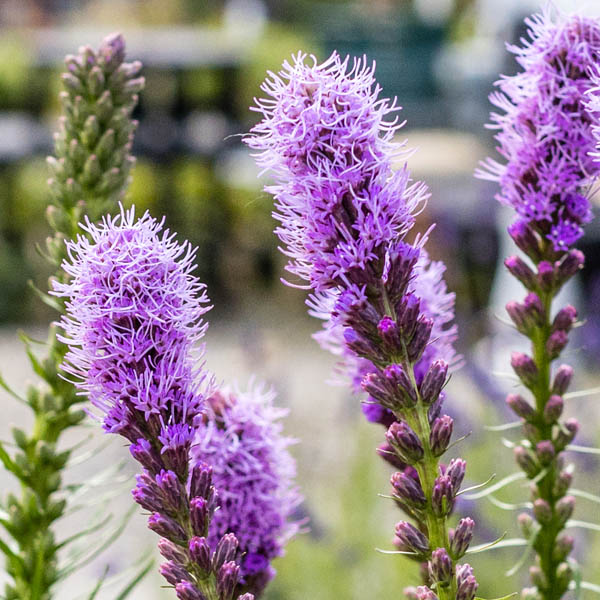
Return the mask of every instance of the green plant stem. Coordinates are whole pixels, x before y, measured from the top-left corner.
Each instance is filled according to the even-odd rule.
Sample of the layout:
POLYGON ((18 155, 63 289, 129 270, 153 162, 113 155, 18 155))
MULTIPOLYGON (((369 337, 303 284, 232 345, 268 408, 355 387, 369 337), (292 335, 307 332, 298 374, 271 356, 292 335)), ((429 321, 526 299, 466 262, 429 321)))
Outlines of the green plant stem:
MULTIPOLYGON (((559 499, 554 495, 554 489, 559 472, 557 455, 546 468, 547 472, 537 484, 538 493, 541 498, 548 502, 552 511, 552 520, 540 528, 533 546, 539 557, 540 565, 548 585, 539 592, 544 600, 560 600, 565 590, 561 589, 557 581, 557 567, 561 563, 553 558, 553 553, 558 535, 563 528, 560 524, 556 512, 556 504, 559 499)), ((551 395, 551 365, 552 361, 547 350, 547 343, 551 333, 551 315, 554 292, 540 293, 540 298, 545 310, 545 317, 543 326, 536 329, 532 338, 533 358, 538 369, 538 380, 532 391, 535 399, 539 437, 539 441, 552 439, 552 424, 545 423, 544 416, 544 410, 551 395)))
MULTIPOLYGON (((425 517, 431 549, 444 548, 449 552, 449 546, 447 522, 447 518, 435 515, 432 505, 432 496, 436 478, 439 474, 439 460, 432 452, 430 442, 430 427, 428 415, 428 407, 423 402, 420 395, 414 372, 414 365, 410 364, 408 371, 409 377, 418 400, 413 412, 407 410, 404 415, 400 415, 419 437, 424 450, 423 460, 413 465, 417 471, 426 500, 425 517)), ((435 589, 440 600, 454 600, 457 592, 456 578, 455 575, 449 585, 435 589)))

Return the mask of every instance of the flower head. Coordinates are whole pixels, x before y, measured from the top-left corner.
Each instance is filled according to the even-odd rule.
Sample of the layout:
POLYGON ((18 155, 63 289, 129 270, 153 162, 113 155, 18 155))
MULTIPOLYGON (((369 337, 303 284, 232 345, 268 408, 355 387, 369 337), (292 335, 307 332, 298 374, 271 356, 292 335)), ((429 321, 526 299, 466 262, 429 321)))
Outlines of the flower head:
POLYGON ((555 21, 547 11, 527 19, 530 40, 521 47, 509 46, 523 70, 514 76, 503 77, 497 84, 501 91, 492 94, 489 100, 503 112, 493 113, 490 128, 497 130, 498 151, 507 161, 503 164, 489 158, 478 173, 480 177, 499 182, 501 189, 497 199, 515 209, 518 221, 528 225, 552 243, 555 252, 566 252, 583 234, 583 225, 591 220, 588 185, 600 170, 600 158, 592 152, 595 146, 591 124, 598 120, 586 102, 586 93, 595 85, 592 76, 600 59, 600 24, 595 20, 575 15, 567 16, 559 15, 555 21))
POLYGON ((387 241, 400 238, 413 226, 415 212, 421 207, 428 194, 422 183, 412 183, 407 169, 392 172, 392 161, 404 152, 404 146, 393 141, 393 136, 401 126, 395 117, 386 122, 386 117, 398 111, 394 102, 379 98, 380 89, 374 82, 374 67, 368 66, 365 59, 356 59, 352 65, 336 53, 319 66, 315 58, 299 53, 291 63, 285 62, 279 75, 272 74, 261 88, 270 98, 257 101, 256 109, 264 118, 244 141, 257 152, 257 164, 274 173, 277 183, 267 188, 277 198, 275 218, 281 223, 275 232, 286 246, 286 253, 290 258, 287 269, 319 292, 343 280, 352 280, 352 272, 381 269, 387 258, 387 241))
POLYGON ((192 275, 194 252, 188 243, 178 244, 167 230, 147 213, 137 221, 133 209, 121 213, 116 217, 105 217, 98 226, 88 222, 85 228, 88 235, 67 243, 69 258, 62 266, 71 278, 65 283, 55 282, 53 294, 67 297, 66 315, 61 322, 64 333, 63 340, 69 347, 64 366, 65 372, 75 377, 77 386, 88 395, 92 404, 101 411, 106 431, 123 434, 135 443, 141 437, 136 424, 137 414, 157 425, 157 434, 165 448, 189 443, 189 427, 201 410, 204 399, 198 388, 207 375, 199 369, 197 343, 207 328, 200 317, 208 310, 204 286, 192 275))
POLYGON ((205 424, 197 429, 192 452, 193 460, 211 464, 214 484, 219 491, 220 507, 212 519, 209 540, 213 548, 221 536, 231 532, 236 535, 242 555, 241 574, 246 581, 268 579, 272 576, 270 561, 283 553, 283 546, 299 529, 300 524, 291 520, 292 514, 302 499, 295 485, 295 462, 288 450, 292 440, 283 435, 280 419, 287 414, 287 410, 273 406, 274 393, 254 384, 246 393, 222 389, 209 397, 205 424))

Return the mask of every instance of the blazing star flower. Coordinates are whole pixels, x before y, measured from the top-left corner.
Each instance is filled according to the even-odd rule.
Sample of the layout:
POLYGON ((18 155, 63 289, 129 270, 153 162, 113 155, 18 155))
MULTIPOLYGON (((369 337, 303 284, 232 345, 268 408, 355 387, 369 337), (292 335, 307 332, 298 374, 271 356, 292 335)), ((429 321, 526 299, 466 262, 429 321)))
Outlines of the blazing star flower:
POLYGON ((273 405, 274 393, 252 384, 246 393, 222 389, 209 397, 205 425, 197 429, 192 454, 193 460, 210 464, 213 472, 213 482, 219 491, 220 507, 212 519, 209 540, 211 548, 215 548, 220 537, 229 533, 235 534, 242 554, 241 567, 242 580, 248 590, 258 594, 275 573, 269 562, 282 554, 284 545, 299 530, 300 522, 290 520, 301 499, 295 484, 295 463, 287 448, 294 441, 283 436, 281 420, 289 411, 273 405))
MULTIPOLYGON (((378 405, 379 419, 389 424, 387 439, 392 462, 399 467, 414 466, 417 479, 394 490, 397 502, 419 524, 398 523, 397 531, 408 532, 406 546, 419 561, 430 563, 434 552, 448 546, 446 522, 462 480, 451 480, 431 462, 425 464, 424 455, 439 457, 448 447, 452 430, 452 418, 441 414, 444 387, 450 362, 454 362, 453 296, 448 294, 441 278, 444 268, 440 263, 431 263, 424 248, 427 234, 408 243, 406 237, 429 194, 424 184, 412 182, 407 167, 395 171, 392 166, 405 147, 392 139, 401 125, 387 117, 398 109, 393 102, 380 98, 373 71, 364 60, 356 60, 352 67, 335 53, 321 65, 299 53, 278 75, 272 74, 261 88, 270 98, 256 101, 263 118, 244 141, 256 152, 257 164, 272 173, 276 183, 265 188, 276 197, 274 217, 280 222, 276 230, 289 260, 286 269, 303 280, 313 292, 308 302, 312 314, 325 320, 324 329, 318 336, 319 342, 345 360, 345 370, 378 405), (408 423, 430 423, 416 431, 408 423)), ((458 585, 454 574, 440 600, 454 599, 458 585)), ((436 582, 429 577, 425 583, 433 586, 436 582)))
POLYGON ((375 84, 373 69, 363 60, 358 60, 349 68, 349 58, 343 60, 335 53, 322 64, 305 65, 306 55, 298 54, 292 64, 285 62, 279 75, 272 75, 261 87, 271 98, 257 101, 257 109, 265 116, 246 140, 250 147, 259 151, 256 156, 259 166, 274 173, 277 183, 266 188, 277 198, 275 218, 281 223, 275 232, 286 246, 286 254, 291 258, 286 269, 306 281, 318 292, 352 279, 352 272, 380 268, 386 260, 387 242, 405 234, 414 223, 414 215, 422 206, 428 194, 423 183, 411 183, 408 170, 391 171, 392 162, 404 153, 404 145, 392 141, 399 126, 397 118, 385 121, 386 117, 398 110, 394 103, 378 98, 380 89, 375 84))
MULTIPOLYGON (((515 210, 518 218, 508 229, 517 246, 531 259, 530 263, 515 255, 505 259, 506 268, 528 290, 524 300, 508 302, 506 309, 517 330, 531 341, 530 354, 515 351, 511 357, 512 368, 523 386, 531 392, 533 400, 514 392, 507 396, 507 404, 523 422, 525 438, 532 444, 515 446, 514 453, 516 462, 530 480, 533 515, 545 533, 532 545, 538 555, 537 564, 530 570, 536 596, 544 599, 561 597, 569 588, 573 572, 568 555, 573 543, 565 544, 563 529, 573 510, 574 497, 567 495, 572 478, 572 466, 566 466, 562 452, 578 432, 578 422, 572 418, 561 422, 565 396, 574 371, 565 364, 554 370, 552 365, 568 343, 568 334, 576 322, 578 312, 570 305, 557 310, 552 305, 561 287, 583 267, 584 253, 571 247, 583 236, 583 226, 592 219, 590 205, 591 185, 600 168, 600 156, 595 152, 594 129, 598 122, 598 105, 593 101, 600 58, 600 20, 559 14, 555 20, 548 11, 526 20, 531 40, 520 47, 509 47, 524 71, 498 82, 501 92, 491 95, 491 101, 505 113, 492 115, 500 152, 506 159, 506 165, 488 159, 479 175, 500 183, 498 199, 515 210)), ((530 524, 532 517, 526 513, 518 518, 530 524)), ((523 529, 531 537, 533 525, 523 529)))
POLYGON ((207 328, 201 317, 208 309, 204 286, 192 275, 194 252, 189 243, 177 244, 173 235, 147 213, 137 221, 132 209, 115 217, 105 217, 98 226, 88 222, 83 228, 87 234, 67 243, 68 259, 62 266, 70 278, 66 283, 55 281, 53 294, 66 298, 66 313, 61 322, 64 334, 61 338, 69 347, 63 367, 99 411, 106 432, 120 434, 131 442, 130 453, 144 467, 132 492, 136 502, 151 513, 147 525, 160 536, 159 549, 166 560, 160 567, 161 574, 174 588, 180 600, 211 598, 230 600, 239 593, 238 543, 233 535, 222 536, 210 550, 207 540, 211 520, 218 506, 218 496, 212 481, 211 468, 197 461, 190 468, 190 448, 205 405, 205 397, 212 389, 212 379, 199 362, 203 350, 196 345, 207 328))
POLYGON ((583 236, 583 226, 592 219, 589 198, 589 186, 600 169, 600 157, 593 153, 595 142, 590 124, 597 121, 586 103, 586 93, 595 85, 592 76, 600 60, 600 25, 597 20, 578 16, 559 16, 557 22, 548 11, 526 19, 531 41, 523 42, 523 46, 508 46, 523 70, 514 76, 504 77, 495 84, 501 89, 490 96, 490 101, 503 112, 493 113, 490 128, 497 130, 498 151, 507 160, 503 164, 489 158, 477 174, 483 178, 498 182, 502 191, 496 196, 499 201, 514 208, 517 214, 517 222, 525 224, 551 242, 556 253, 564 253, 583 236))
POLYGON ((139 435, 138 419, 140 415, 161 435, 165 449, 179 439, 187 444, 194 418, 202 412, 203 396, 198 390, 208 375, 197 368, 201 355, 195 347, 207 328, 201 317, 209 309, 204 287, 191 273, 194 267, 194 250, 188 243, 178 244, 168 230, 162 232, 163 224, 146 214, 136 222, 133 208, 114 218, 106 216, 98 226, 87 222, 85 229, 88 235, 66 243, 70 260, 63 265, 70 278, 67 283, 55 283, 54 293, 67 298, 67 315, 62 321, 63 341, 69 345, 64 371, 76 379, 78 387, 88 394, 91 403, 100 410, 106 432, 122 434, 135 443, 139 435))

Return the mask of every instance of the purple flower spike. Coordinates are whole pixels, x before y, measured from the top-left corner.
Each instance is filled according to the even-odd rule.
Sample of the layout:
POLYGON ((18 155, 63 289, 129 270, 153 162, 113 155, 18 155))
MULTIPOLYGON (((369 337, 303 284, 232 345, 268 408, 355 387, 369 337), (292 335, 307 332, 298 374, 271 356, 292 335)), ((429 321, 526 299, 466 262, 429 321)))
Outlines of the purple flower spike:
MULTIPOLYGON (((597 20, 576 16, 560 16, 554 21, 549 10, 526 20, 531 40, 521 47, 509 46, 523 70, 514 76, 502 78, 497 84, 500 90, 491 95, 490 100, 502 113, 493 113, 490 128, 498 130, 499 151, 506 162, 502 164, 488 158, 478 176, 500 183, 501 190, 497 197, 499 201, 512 207, 517 213, 517 222, 528 226, 535 233, 550 242, 555 253, 564 253, 583 236, 583 226, 592 219, 587 186, 600 171, 600 157, 593 154, 596 144, 590 123, 597 121, 598 103, 588 103, 588 92, 597 85, 592 77, 600 60, 600 26, 597 20)), ((531 237, 523 249, 535 260, 537 242, 531 237)))
MULTIPOLYGON (((68 298, 67 315, 61 322, 64 332, 61 338, 69 347, 64 366, 65 372, 74 377, 79 388, 87 393, 92 404, 99 409, 106 431, 123 435, 135 444, 143 437, 136 415, 148 422, 172 445, 177 443, 170 433, 175 423, 190 424, 203 408, 202 384, 208 381, 206 373, 198 370, 199 354, 195 347, 207 328, 201 317, 209 308, 203 285, 192 275, 194 251, 187 243, 179 245, 168 231, 162 231, 162 224, 146 214, 136 222, 132 209, 114 218, 106 217, 98 226, 87 222, 85 229, 89 236, 67 243, 70 260, 63 265, 71 279, 66 283, 54 282, 54 294, 68 298)), ((189 445, 190 439, 180 435, 182 444, 189 445)))
POLYGON ((269 572, 271 559, 283 554, 284 544, 299 530, 301 523, 292 520, 291 516, 302 500, 295 483, 295 462, 287 449, 294 441, 283 436, 281 420, 288 412, 273 404, 274 394, 257 385, 252 385, 248 392, 222 390, 210 396, 204 424, 197 429, 192 454, 193 460, 211 464, 214 484, 219 491, 220 508, 214 515, 208 540, 212 549, 218 549, 219 538, 230 532, 236 535, 242 560, 240 564, 243 581, 255 592, 252 582, 259 581, 269 572))

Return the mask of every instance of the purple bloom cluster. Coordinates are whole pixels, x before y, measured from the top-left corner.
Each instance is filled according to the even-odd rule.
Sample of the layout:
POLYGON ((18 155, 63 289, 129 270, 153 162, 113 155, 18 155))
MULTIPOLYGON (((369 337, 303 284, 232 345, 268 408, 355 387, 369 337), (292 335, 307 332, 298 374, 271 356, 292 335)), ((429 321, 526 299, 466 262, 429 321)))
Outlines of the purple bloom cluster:
MULTIPOLYGON (((453 466, 452 477, 437 460, 449 446, 453 420, 440 412, 450 362, 454 362, 452 315, 453 301, 441 279, 443 265, 430 262, 423 248, 427 235, 408 243, 405 238, 429 195, 423 183, 412 183, 407 167, 395 171, 391 165, 405 151, 392 139, 401 124, 386 117, 397 110, 393 102, 379 98, 380 90, 374 79, 374 69, 359 59, 351 66, 335 53, 321 65, 300 53, 277 75, 271 73, 262 88, 269 98, 256 101, 263 118, 245 142, 257 152, 257 163, 274 174, 275 184, 265 188, 276 196, 277 233, 289 258, 287 270, 306 281, 314 294, 308 302, 314 314, 325 319, 324 344, 351 362, 350 372, 372 399, 394 415, 386 437, 393 462, 405 470, 395 474, 394 497, 418 526, 403 522, 395 527, 399 542, 417 560, 432 564, 433 553, 441 549, 447 553, 452 564, 463 555, 452 551, 445 524, 464 475, 464 460, 453 466)), ((454 567, 449 581, 438 581, 426 570, 424 582, 439 589, 442 600, 455 599, 458 584, 454 567)), ((464 595, 464 600, 474 598, 474 593, 464 595)))
POLYGON ((281 419, 288 411, 273 405, 274 393, 254 383, 247 392, 221 390, 209 396, 205 425, 197 429, 192 454, 194 461, 210 463, 213 471, 213 481, 219 492, 220 508, 213 517, 209 538, 210 547, 215 549, 221 536, 232 533, 237 537, 241 554, 241 574, 243 587, 258 595, 273 576, 274 571, 270 564, 272 559, 283 554, 283 546, 298 530, 301 524, 290 519, 302 499, 295 485, 295 462, 287 449, 293 440, 282 435, 281 419))
POLYGON ((500 183, 501 190, 497 199, 514 208, 517 214, 516 233, 526 226, 553 243, 554 252, 563 253, 582 237, 584 225, 592 219, 589 200, 589 185, 600 169, 600 158, 592 153, 595 143, 590 125, 596 118, 586 104, 586 94, 594 84, 592 78, 600 61, 600 25, 597 20, 574 15, 553 20, 548 11, 527 19, 531 41, 523 42, 523 47, 509 46, 523 70, 514 76, 504 77, 497 83, 501 91, 491 94, 490 101, 503 112, 492 114, 492 129, 497 129, 498 150, 506 160, 505 165, 488 158, 478 176, 500 183))
POLYGON ((192 275, 194 251, 188 243, 178 244, 168 231, 162 231, 162 225, 147 214, 137 221, 132 209, 114 218, 105 217, 99 225, 87 223, 84 228, 88 235, 66 243, 69 257, 62 267, 71 278, 65 283, 55 282, 53 293, 66 298, 66 314, 60 322, 65 334, 61 338, 69 347, 63 368, 100 411, 105 431, 122 435, 131 443, 130 452, 143 467, 132 494, 137 503, 151 513, 148 524, 162 538, 158 547, 167 561, 161 567, 161 574, 174 587, 180 600, 232 599, 237 593, 239 576, 238 543, 233 534, 222 537, 212 551, 208 544, 209 524, 218 506, 218 497, 211 480, 211 469, 199 461, 190 468, 190 449, 212 385, 207 372, 197 367, 201 352, 195 349, 206 328, 201 317, 208 309, 204 286, 192 275))
POLYGON ((507 404, 522 421, 525 441, 514 448, 516 463, 531 480, 531 498, 536 525, 529 514, 520 515, 519 521, 537 556, 530 572, 535 589, 526 591, 527 597, 545 600, 562 597, 567 591, 573 577, 569 556, 574 541, 563 530, 574 509, 574 497, 568 494, 572 478, 571 466, 565 466, 564 450, 577 434, 579 426, 575 419, 562 420, 565 396, 573 375, 573 369, 566 365, 552 366, 568 343, 569 334, 577 319, 577 311, 570 305, 557 310, 552 305, 561 287, 584 266, 584 254, 571 246, 583 235, 583 225, 592 219, 589 199, 600 165, 600 156, 594 151, 600 104, 593 99, 597 91, 600 54, 600 20, 560 14, 554 21, 548 12, 527 19, 531 41, 521 48, 511 47, 524 71, 498 82, 502 92, 491 96, 492 103, 505 110, 505 115, 493 115, 501 152, 508 162, 505 166, 488 159, 488 173, 478 173, 500 183, 499 199, 514 208, 518 218, 509 229, 509 234, 531 262, 517 255, 505 259, 506 268, 528 291, 523 301, 510 301, 505 308, 517 330, 531 340, 531 353, 513 352, 511 359, 512 368, 523 386, 534 398, 530 402, 526 392, 509 394, 507 404))

